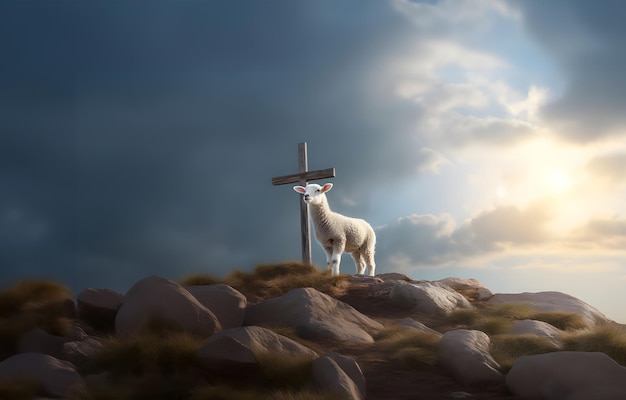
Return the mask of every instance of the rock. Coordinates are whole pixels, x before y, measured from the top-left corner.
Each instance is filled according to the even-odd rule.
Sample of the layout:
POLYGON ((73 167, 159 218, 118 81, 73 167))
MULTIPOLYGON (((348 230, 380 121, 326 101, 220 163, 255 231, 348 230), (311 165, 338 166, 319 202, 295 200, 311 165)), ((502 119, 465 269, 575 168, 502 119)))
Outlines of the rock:
POLYGON ((598 310, 584 302, 572 296, 558 292, 540 292, 538 293, 502 294, 495 294, 488 302, 490 304, 513 303, 522 303, 529 304, 541 312, 558 312, 575 313, 581 315, 587 322, 591 326, 602 325, 610 320, 598 310))
POLYGON ((420 322, 415 320, 411 318, 404 318, 396 323, 396 326, 416 330, 422 332, 430 333, 436 335, 440 337, 443 335, 442 334, 428 327, 420 322))
POLYGON ((490 384, 497 384, 503 382, 503 375, 499 372, 500 366, 489 353, 490 338, 484 332, 475 330, 454 330, 447 332, 443 335, 439 345, 439 363, 451 373, 453 377, 462 383, 467 385, 490 384))
POLYGON ((114 331, 114 327, 116 314, 123 301, 124 297, 121 293, 110 289, 95 289, 89 288, 82 291, 77 297, 78 313, 79 320, 83 321, 95 329, 104 332, 110 332, 114 331))
POLYGON ((468 308, 472 307, 468 300, 460 294, 443 285, 434 284, 429 282, 415 283, 409 283, 401 281, 397 281, 389 294, 389 301, 399 307, 409 309, 418 312, 430 314, 446 314, 458 308, 468 308))
POLYGON ((184 286, 200 303, 213 312, 219 321, 222 329, 228 329, 242 326, 245 314, 245 310, 247 305, 247 299, 243 294, 229 286, 224 284, 216 284, 212 285, 184 286))
POLYGON ((17 379, 28 379, 39 383, 44 391, 46 396, 57 397, 67 397, 76 385, 84 385, 84 381, 76 371, 75 367, 69 362, 60 360, 54 357, 48 355, 37 353, 24 353, 11 356, 0 363, 0 383, 17 379))
POLYGON ((360 274, 356 274, 348 277, 348 281, 353 284, 367 284, 369 285, 381 283, 384 281, 378 277, 375 277, 367 275, 360 274))
POLYGON ((360 313, 350 306, 312 288, 300 288, 292 290, 281 296, 247 307, 245 325, 275 325, 293 327, 299 336, 306 339, 329 339, 356 344, 361 343, 373 343, 373 339, 370 333, 383 329, 381 324, 360 313))
POLYGON ((337 363, 332 357, 323 356, 314 360, 312 366, 314 380, 320 388, 338 399, 345 400, 360 400, 364 399, 356 384, 337 363))
POLYGON ((618 364, 604 353, 590 352, 577 352, 563 351, 531 356, 518 357, 506 378, 506 383, 510 391, 517 396, 527 399, 558 400, 566 399, 571 400, 584 400, 588 399, 609 400, 621 400, 626 399, 626 368, 618 364))
POLYGON ((71 362, 75 365, 78 365, 87 361, 103 349, 103 345, 99 338, 91 337, 84 340, 67 342, 63 346, 63 358, 71 362))
POLYGON ((560 338, 563 332, 555 327, 543 321, 529 320, 521 320, 513 322, 515 323, 507 333, 523 335, 528 334, 549 338, 548 339, 558 346, 560 345, 560 338))
POLYGON ((348 376, 356 385, 362 398, 364 399, 367 397, 366 393, 366 381, 362 371, 359 365, 353 358, 345 356, 335 352, 330 352, 322 355, 331 359, 337 363, 337 364, 348 376))
POLYGON ((220 324, 215 315, 179 284, 157 276, 152 276, 139 281, 128 291, 116 316, 115 325, 117 333, 126 334, 136 332, 142 328, 147 321, 154 320, 160 320, 178 327, 190 333, 207 337, 221 330, 220 324))
POLYGON ((20 336, 17 346, 17 353, 37 353, 46 354, 56 358, 63 358, 63 344, 70 340, 70 339, 49 334, 41 328, 35 328, 20 336))
POLYGON ((386 282, 387 281, 397 281, 395 280, 402 281, 412 281, 412 279, 406 275, 405 274, 397 273, 382 273, 384 274, 379 274, 375 276, 380 279, 381 279, 386 282))
POLYGON ((482 285, 478 280, 472 278, 468 279, 449 277, 435 282, 445 285, 458 292, 470 300, 475 301, 483 301, 492 297, 493 293, 482 285))
POLYGON ((319 356, 316 352, 286 337, 265 328, 254 326, 228 329, 209 337, 197 352, 199 364, 205 369, 214 373, 227 376, 256 376, 259 372, 257 357, 264 354, 281 354, 293 358, 308 358, 313 359, 319 356))

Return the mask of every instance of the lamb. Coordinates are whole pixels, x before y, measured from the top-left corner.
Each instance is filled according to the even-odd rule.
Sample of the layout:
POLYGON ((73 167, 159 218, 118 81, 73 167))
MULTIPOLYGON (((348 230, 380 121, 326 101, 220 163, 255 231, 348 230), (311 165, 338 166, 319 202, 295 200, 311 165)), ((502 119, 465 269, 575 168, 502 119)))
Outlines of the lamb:
POLYGON ((333 183, 327 183, 322 186, 315 184, 309 184, 305 187, 301 186, 294 186, 293 189, 304 196, 304 201, 308 204, 310 213, 314 226, 317 240, 323 248, 327 256, 327 265, 333 276, 338 275, 342 252, 351 253, 358 274, 364 274, 366 265, 370 276, 375 276, 375 266, 374 257, 376 238, 374 230, 365 220, 348 217, 332 211, 329 206, 325 193, 333 187, 333 183))

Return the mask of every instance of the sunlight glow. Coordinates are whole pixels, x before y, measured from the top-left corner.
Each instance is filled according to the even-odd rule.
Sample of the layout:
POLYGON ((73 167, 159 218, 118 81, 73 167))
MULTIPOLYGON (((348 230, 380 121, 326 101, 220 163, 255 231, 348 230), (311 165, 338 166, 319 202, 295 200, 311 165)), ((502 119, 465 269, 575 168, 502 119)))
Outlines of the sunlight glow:
POLYGON ((571 179, 565 172, 561 170, 553 169, 548 172, 545 177, 545 182, 548 186, 551 191, 555 193, 561 193, 566 191, 570 189, 572 185, 571 179))

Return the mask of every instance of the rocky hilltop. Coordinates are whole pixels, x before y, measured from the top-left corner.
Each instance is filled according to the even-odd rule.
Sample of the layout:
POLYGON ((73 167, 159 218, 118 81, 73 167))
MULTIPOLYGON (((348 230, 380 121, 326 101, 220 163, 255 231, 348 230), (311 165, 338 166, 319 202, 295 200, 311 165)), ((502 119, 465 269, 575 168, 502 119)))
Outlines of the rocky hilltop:
POLYGON ((252 274, 239 273, 223 280, 197 278, 176 282, 157 276, 145 277, 123 294, 104 288, 88 288, 74 298, 69 292, 56 290, 47 301, 40 289, 35 300, 17 296, 18 288, 0 295, 0 321, 32 329, 14 330, 14 337, 3 331, 10 346, 0 347, 0 398, 7 400, 22 398, 96 399, 220 399, 225 398, 296 399, 626 399, 626 341, 623 328, 586 303, 560 292, 494 294, 474 279, 449 278, 437 281, 414 281, 401 274, 330 277, 309 266, 293 263, 259 268, 252 274), (36 323, 43 317, 24 317, 45 306, 47 316, 54 315, 69 323, 63 330, 58 323, 36 323), (13 314, 2 306, 2 300, 14 299, 13 314))

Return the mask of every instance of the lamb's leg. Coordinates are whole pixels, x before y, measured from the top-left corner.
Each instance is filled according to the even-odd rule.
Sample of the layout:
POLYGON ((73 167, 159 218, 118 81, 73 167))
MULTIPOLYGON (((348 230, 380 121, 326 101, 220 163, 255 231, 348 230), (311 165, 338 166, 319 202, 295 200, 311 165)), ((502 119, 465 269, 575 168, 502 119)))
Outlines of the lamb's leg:
POLYGON ((333 247, 331 246, 327 246, 329 247, 324 247, 324 250, 326 254, 327 264, 327 270, 331 271, 331 274, 333 271, 331 262, 333 253, 333 247))
POLYGON ((342 245, 337 245, 333 246, 333 251, 332 256, 330 261, 332 269, 332 276, 336 276, 339 275, 340 267, 341 256, 344 250, 344 246, 342 245))
POLYGON ((370 250, 366 250, 364 253, 365 262, 367 266, 368 271, 368 275, 373 276, 375 276, 375 269, 374 252, 370 250))
POLYGON ((360 251, 356 251, 352 253, 352 257, 355 263, 356 269, 356 273, 359 274, 364 274, 365 270, 365 263, 362 256, 360 251))

